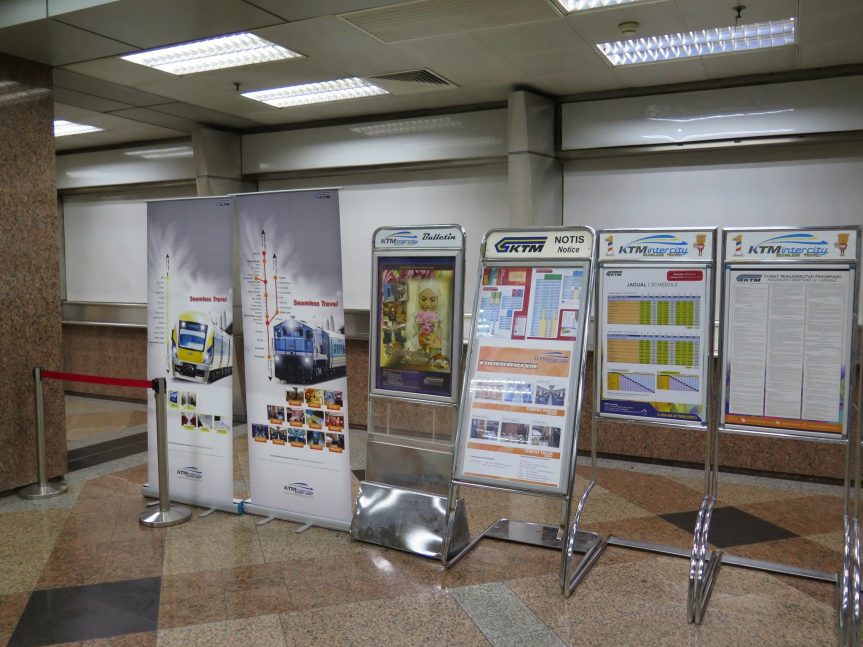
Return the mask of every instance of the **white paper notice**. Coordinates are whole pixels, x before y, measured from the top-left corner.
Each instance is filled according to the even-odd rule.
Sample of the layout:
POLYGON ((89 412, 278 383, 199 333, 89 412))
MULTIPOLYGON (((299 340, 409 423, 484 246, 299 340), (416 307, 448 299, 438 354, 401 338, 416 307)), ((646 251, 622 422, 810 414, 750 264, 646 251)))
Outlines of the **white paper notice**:
POLYGON ((728 328, 725 359, 727 378, 725 423, 802 431, 843 433, 847 408, 846 377, 850 340, 849 328, 853 277, 848 269, 790 269, 764 271, 751 267, 736 268, 729 273, 728 308, 728 328))

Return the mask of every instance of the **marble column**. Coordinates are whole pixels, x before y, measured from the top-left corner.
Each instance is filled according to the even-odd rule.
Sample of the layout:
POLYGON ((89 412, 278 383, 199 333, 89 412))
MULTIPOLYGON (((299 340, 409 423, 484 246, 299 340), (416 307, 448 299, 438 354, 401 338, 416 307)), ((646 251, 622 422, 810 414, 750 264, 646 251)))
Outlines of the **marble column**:
MULTIPOLYGON (((55 154, 53 132, 52 72, 50 67, 0 53, 0 493, 37 480, 34 400, 32 370, 35 365, 48 370, 62 370, 62 342, 60 294, 59 231, 55 171, 55 154)), ((66 442, 62 383, 54 381, 45 383, 45 419, 49 477, 66 472, 66 442)))

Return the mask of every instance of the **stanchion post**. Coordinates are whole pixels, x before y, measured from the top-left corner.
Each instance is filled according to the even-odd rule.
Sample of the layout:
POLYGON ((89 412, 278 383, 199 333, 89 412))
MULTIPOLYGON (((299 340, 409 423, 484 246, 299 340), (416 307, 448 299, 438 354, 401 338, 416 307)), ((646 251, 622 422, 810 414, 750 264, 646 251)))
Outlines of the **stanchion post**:
POLYGON ((19 491, 19 496, 24 499, 35 500, 54 497, 67 492, 68 486, 62 482, 48 483, 47 478, 46 452, 42 371, 40 366, 33 369, 35 404, 38 476, 38 483, 29 486, 19 491))
POLYGON ((146 510, 139 515, 139 521, 141 525, 149 527, 164 527, 176 525, 188 521, 191 517, 191 512, 189 508, 178 506, 171 506, 169 491, 168 474, 167 433, 166 378, 158 378, 153 380, 152 387, 155 395, 156 415, 156 428, 159 496, 159 509, 155 511, 146 510))

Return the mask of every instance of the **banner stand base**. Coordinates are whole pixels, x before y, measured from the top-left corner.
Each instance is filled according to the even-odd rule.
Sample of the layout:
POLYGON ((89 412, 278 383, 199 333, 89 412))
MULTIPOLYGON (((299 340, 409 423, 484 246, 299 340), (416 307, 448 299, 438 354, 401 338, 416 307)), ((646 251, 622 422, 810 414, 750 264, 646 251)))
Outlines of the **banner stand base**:
MULTIPOLYGON (((234 499, 231 503, 206 499, 195 499, 172 495, 170 501, 203 508, 216 510, 234 514, 243 514, 243 508, 242 501, 238 499, 234 499)), ((158 488, 147 483, 141 486, 141 492, 142 496, 150 498, 158 499, 159 495, 158 488)))
POLYGON ((350 522, 312 516, 254 504, 250 499, 243 501, 242 509, 245 513, 287 521, 304 525, 308 524, 312 526, 326 528, 339 531, 348 532, 350 529, 350 522))
MULTIPOLYGON (((350 530, 353 539, 403 551, 429 558, 440 559, 445 545, 448 501, 447 496, 412 490, 374 482, 362 481, 350 530)), ((469 543, 467 519, 463 499, 458 499, 456 503, 451 536, 451 544, 455 550, 460 550, 469 543)))

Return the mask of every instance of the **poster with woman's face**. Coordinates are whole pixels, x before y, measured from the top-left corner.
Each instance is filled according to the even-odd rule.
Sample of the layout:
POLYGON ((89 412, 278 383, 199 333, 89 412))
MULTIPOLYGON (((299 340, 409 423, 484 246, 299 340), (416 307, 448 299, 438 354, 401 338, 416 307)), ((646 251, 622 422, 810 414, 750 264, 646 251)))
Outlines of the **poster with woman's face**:
POLYGON ((453 310, 455 267, 455 256, 440 257, 379 257, 377 271, 377 358, 375 387, 379 390, 447 397, 452 396, 453 310))

